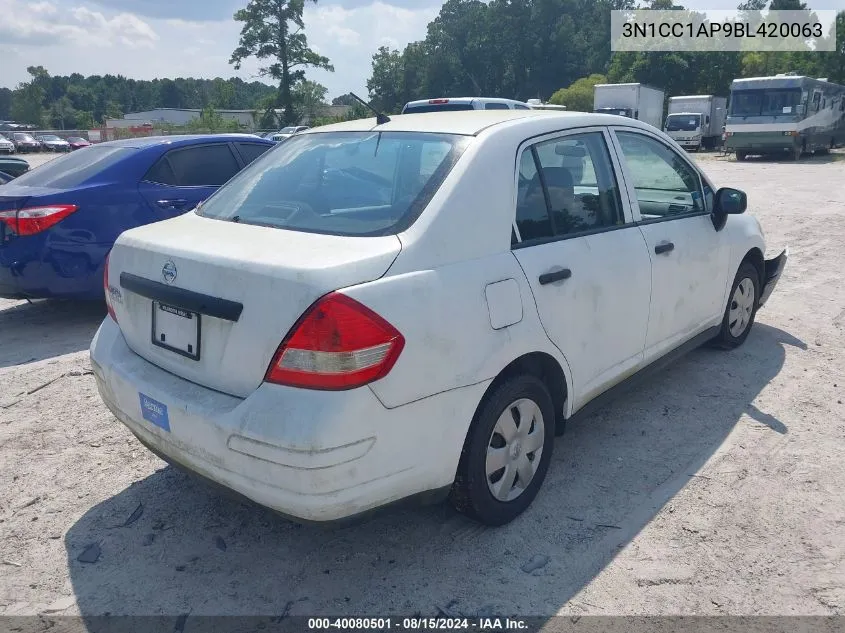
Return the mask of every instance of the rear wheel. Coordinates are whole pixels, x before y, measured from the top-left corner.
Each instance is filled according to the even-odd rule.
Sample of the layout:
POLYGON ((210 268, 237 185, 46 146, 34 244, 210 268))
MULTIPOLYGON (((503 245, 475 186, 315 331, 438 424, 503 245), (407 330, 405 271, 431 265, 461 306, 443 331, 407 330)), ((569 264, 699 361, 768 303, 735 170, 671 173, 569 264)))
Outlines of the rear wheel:
POLYGON ((760 295, 760 285, 759 274, 755 266, 747 262, 743 262, 738 271, 731 289, 723 318, 721 329, 713 343, 725 349, 732 349, 741 345, 747 337, 752 327, 754 320, 760 295))
POLYGON ((743 161, 747 158, 747 154, 745 151, 741 151, 737 150, 736 155, 737 161, 743 161))
POLYGON ((456 509, 474 519, 491 526, 498 526, 510 522, 525 510, 536 496, 548 470, 554 443, 555 421, 553 401, 544 383, 534 375, 520 375, 505 381, 488 394, 479 406, 467 436, 450 498, 456 509))

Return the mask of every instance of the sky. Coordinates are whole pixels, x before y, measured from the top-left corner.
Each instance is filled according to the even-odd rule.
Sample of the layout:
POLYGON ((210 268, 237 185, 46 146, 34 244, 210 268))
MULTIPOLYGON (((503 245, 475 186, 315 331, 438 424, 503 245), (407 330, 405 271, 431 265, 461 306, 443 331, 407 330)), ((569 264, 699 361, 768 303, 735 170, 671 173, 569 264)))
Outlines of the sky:
MULTIPOLYGON (((239 76, 245 80, 257 79, 258 62, 249 59, 238 72, 227 62, 238 41, 240 25, 232 19, 233 12, 247 4, 244 0, 0 0, 0 85, 11 88, 28 79, 27 66, 42 65, 53 75, 84 74, 118 74, 137 79, 239 76)), ((305 13, 306 31, 310 46, 333 62, 335 73, 310 69, 308 77, 327 86, 330 98, 352 91, 364 97, 371 66, 371 57, 382 44, 396 49, 425 36, 427 24, 438 14, 441 0, 321 0, 316 4, 307 1, 305 13)), ((679 0, 685 7, 696 9, 735 9, 738 0, 679 0)), ((815 9, 845 9, 845 0, 811 0, 808 4, 815 9)))

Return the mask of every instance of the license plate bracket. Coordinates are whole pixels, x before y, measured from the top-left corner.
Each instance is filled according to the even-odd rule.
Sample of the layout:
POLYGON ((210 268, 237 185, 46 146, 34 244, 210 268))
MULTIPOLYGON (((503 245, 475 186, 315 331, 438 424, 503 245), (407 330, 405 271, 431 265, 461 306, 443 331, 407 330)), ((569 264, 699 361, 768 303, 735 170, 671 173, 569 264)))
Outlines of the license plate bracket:
POLYGON ((152 302, 151 341, 154 345, 196 361, 200 360, 201 326, 201 314, 154 300, 152 302))

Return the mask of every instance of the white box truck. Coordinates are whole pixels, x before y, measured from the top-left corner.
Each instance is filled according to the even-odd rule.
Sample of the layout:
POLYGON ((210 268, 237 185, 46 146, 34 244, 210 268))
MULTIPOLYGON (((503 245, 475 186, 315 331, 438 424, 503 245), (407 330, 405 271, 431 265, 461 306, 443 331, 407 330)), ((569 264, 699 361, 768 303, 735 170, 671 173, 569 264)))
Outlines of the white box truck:
POLYGON ((594 112, 620 115, 639 120, 660 129, 663 122, 664 91, 641 83, 625 83, 621 84, 596 84, 594 88, 594 112))
POLYGON ((717 146, 720 142, 723 127, 725 123, 727 98, 710 95, 673 96, 669 99, 668 113, 663 130, 680 145, 684 148, 697 151, 703 148, 707 149, 717 146))

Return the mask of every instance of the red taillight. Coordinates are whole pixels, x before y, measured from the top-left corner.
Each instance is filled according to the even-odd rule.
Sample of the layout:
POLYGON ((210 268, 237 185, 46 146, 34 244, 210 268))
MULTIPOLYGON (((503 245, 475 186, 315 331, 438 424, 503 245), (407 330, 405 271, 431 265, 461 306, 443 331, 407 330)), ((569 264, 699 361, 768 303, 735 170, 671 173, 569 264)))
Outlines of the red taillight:
POLYGON ((109 265, 110 251, 105 258, 104 267, 104 289, 105 299, 109 316, 117 323, 117 318, 112 303, 112 299, 109 281, 109 265))
POLYGON ((393 367, 404 346, 404 337, 393 326, 367 307, 342 294, 332 293, 325 296, 310 307, 294 326, 277 351, 265 377, 266 381, 290 386, 326 390, 342 390, 355 388, 384 377, 393 367))
POLYGON ((429 99, 429 104, 444 104, 449 102, 449 99, 431 99, 430 101, 429 99))
POLYGON ((77 210, 77 205, 53 205, 38 207, 33 207, 15 210, 0 211, 0 220, 19 236, 33 235, 48 229, 62 220, 77 210))

